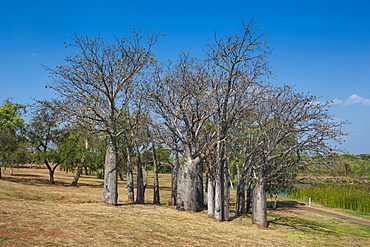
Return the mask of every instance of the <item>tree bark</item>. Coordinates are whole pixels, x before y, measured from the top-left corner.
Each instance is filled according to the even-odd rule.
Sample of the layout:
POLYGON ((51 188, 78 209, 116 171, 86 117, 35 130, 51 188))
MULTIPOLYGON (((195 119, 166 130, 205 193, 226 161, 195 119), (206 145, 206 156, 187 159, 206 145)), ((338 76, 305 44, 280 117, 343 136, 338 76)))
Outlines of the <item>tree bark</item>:
POLYGON ((133 175, 131 159, 130 149, 128 145, 128 141, 126 139, 127 162, 126 165, 126 178, 127 182, 128 198, 128 202, 132 203, 133 201, 134 203, 134 188, 133 175))
POLYGON ((249 183, 248 181, 246 200, 246 213, 251 213, 252 209, 252 200, 253 190, 253 186, 250 181, 249 183))
POLYGON ((207 203, 208 213, 208 217, 213 218, 214 218, 215 214, 215 183, 214 174, 211 174, 211 171, 208 172, 207 181, 207 203))
POLYGON ((173 155, 173 162, 171 174, 172 181, 171 184, 171 205, 177 205, 177 191, 178 175, 179 165, 180 167, 179 160, 178 151, 176 150, 174 150, 173 155))
POLYGON ((245 176, 241 175, 238 178, 237 190, 236 195, 236 211, 237 215, 241 215, 245 214, 246 210, 245 205, 245 184, 246 186, 245 180, 245 176))
POLYGON ((113 205, 117 205, 118 193, 118 178, 117 161, 116 138, 113 134, 108 135, 107 149, 105 159, 104 172, 104 184, 103 199, 106 204, 113 205))
POLYGON ((157 160, 156 156, 155 145, 153 141, 152 146, 153 165, 154 173, 154 187, 153 204, 160 205, 159 185, 158 177, 157 160))
POLYGON ((197 191, 198 177, 197 166, 200 162, 200 158, 198 157, 194 159, 191 154, 191 150, 189 146, 185 146, 184 164, 179 167, 177 189, 178 187, 177 196, 177 209, 182 210, 196 212, 197 208, 197 191))
POLYGON ((216 161, 216 165, 215 186, 215 211, 214 218, 219 221, 227 221, 229 218, 229 199, 228 178, 228 169, 227 169, 225 160, 223 158, 223 154, 220 149, 225 148, 220 145, 216 161))
POLYGON ((142 165, 139 148, 137 143, 135 139, 134 144, 134 146, 136 155, 137 173, 137 192, 136 203, 140 204, 144 204, 145 202, 145 189, 143 177, 142 165))
POLYGON ((196 182, 197 186, 196 187, 197 199, 197 203, 198 207, 204 207, 204 198, 203 173, 203 165, 204 164, 200 163, 196 166, 197 174, 197 178, 196 182))
POLYGON ((253 190, 252 205, 252 223, 258 225, 258 226, 267 228, 268 227, 267 220, 267 203, 265 189, 265 182, 263 178, 258 178, 255 186, 253 190))
POLYGON ((54 176, 54 172, 56 168, 59 164, 58 164, 53 167, 51 167, 48 161, 49 160, 44 160, 44 162, 47 167, 49 171, 49 182, 53 184, 55 184, 54 176))

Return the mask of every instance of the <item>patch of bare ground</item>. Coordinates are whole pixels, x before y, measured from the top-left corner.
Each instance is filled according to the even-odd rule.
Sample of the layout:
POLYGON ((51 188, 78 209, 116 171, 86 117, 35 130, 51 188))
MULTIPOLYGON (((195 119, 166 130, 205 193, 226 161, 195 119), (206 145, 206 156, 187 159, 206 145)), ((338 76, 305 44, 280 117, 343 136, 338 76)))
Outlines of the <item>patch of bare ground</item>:
POLYGON ((73 180, 73 173, 56 172, 56 185, 48 184, 47 179, 47 169, 29 169, 23 168, 15 171, 16 176, 11 176, 5 173, 0 181, 0 246, 336 246, 370 246, 370 236, 363 236, 353 235, 334 230, 330 228, 331 217, 317 219, 317 214, 302 209, 298 207, 280 207, 276 210, 269 212, 269 218, 270 228, 262 229, 252 225, 250 216, 234 217, 229 222, 218 222, 207 217, 207 211, 192 213, 179 211, 165 203, 169 201, 169 193, 170 175, 160 175, 162 207, 149 204, 153 193, 151 189, 146 190, 147 205, 130 204, 126 200, 126 190, 124 181, 120 181, 119 198, 119 205, 115 207, 105 205, 102 201, 102 180, 86 176, 82 178, 78 187, 70 187, 69 183, 73 180))

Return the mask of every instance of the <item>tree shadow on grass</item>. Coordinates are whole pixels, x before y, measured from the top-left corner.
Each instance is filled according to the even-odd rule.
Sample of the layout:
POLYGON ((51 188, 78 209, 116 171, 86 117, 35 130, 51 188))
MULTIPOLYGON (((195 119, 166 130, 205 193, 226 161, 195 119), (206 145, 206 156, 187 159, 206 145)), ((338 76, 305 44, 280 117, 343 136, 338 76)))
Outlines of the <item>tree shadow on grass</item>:
MULTIPOLYGON (((56 176, 55 180, 55 184, 50 183, 50 180, 47 178, 39 175, 25 174, 13 174, 15 175, 4 177, 3 176, 2 180, 26 185, 41 186, 56 186, 71 187, 72 178, 70 182, 61 181, 60 182, 56 176)), ((94 188, 101 188, 103 185, 103 181, 101 181, 96 184, 92 184, 81 182, 77 183, 79 185, 74 187, 80 187, 84 186, 94 188)))
POLYGON ((273 220, 268 221, 269 226, 270 225, 277 225, 291 228, 306 234, 316 234, 314 235, 322 234, 326 234, 335 236, 339 236, 340 235, 336 232, 328 229, 326 225, 318 222, 317 221, 301 219, 300 218, 283 216, 282 217, 278 217, 273 220))

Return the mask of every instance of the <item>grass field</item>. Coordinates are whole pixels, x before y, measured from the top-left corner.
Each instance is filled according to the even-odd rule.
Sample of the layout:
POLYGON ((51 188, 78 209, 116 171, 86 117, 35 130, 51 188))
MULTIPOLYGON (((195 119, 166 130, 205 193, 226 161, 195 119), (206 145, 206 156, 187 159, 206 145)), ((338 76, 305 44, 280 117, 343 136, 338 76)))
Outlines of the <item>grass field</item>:
MULTIPOLYGON (((46 169, 28 168, 14 169, 14 175, 10 176, 7 169, 3 174, 3 178, 0 182, 0 246, 370 246, 370 227, 341 220, 315 214, 295 208, 283 207, 268 212, 269 229, 262 229, 252 225, 250 216, 236 217, 231 212, 231 220, 227 222, 218 222, 208 218, 206 211, 194 213, 179 211, 174 207, 167 205, 170 198, 170 174, 160 175, 161 195, 162 206, 157 206, 150 204, 153 192, 149 185, 146 191, 147 205, 127 204, 125 183, 121 180, 119 191, 119 205, 115 207, 105 205, 102 201, 102 180, 87 176, 81 177, 79 187, 69 187, 74 174, 57 171, 55 175, 56 185, 48 184, 48 173, 46 169)), ((348 210, 339 211, 335 209, 336 213, 340 212, 346 215, 352 215, 348 210)), ((369 219, 369 213, 355 216, 369 219)))

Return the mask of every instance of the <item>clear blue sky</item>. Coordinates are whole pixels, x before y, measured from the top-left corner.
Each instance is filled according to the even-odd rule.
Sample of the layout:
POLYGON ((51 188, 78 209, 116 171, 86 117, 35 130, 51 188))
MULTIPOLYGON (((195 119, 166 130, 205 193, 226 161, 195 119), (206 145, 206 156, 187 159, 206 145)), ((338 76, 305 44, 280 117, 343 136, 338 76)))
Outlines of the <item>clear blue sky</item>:
POLYGON ((248 22, 251 18, 260 21, 259 25, 271 33, 267 38, 270 45, 278 47, 271 56, 269 60, 277 79, 273 83, 280 85, 296 85, 296 90, 320 96, 322 101, 335 100, 330 112, 339 119, 351 121, 351 125, 345 126, 344 131, 349 134, 343 147, 351 154, 370 153, 370 1, 364 0, 225 0, 181 0, 138 0, 134 1, 114 0, 105 1, 89 0, 60 1, 42 0, 0 0, 0 101, 12 97, 16 103, 30 103, 32 98, 47 99, 53 96, 52 90, 43 88, 49 79, 41 65, 53 66, 61 64, 70 50, 64 49, 63 42, 69 42, 73 32, 83 35, 95 36, 99 34, 108 38, 129 36, 133 25, 138 29, 144 31, 158 29, 167 34, 166 38, 157 44, 155 51, 159 59, 175 59, 179 51, 192 50, 194 56, 200 56, 206 44, 216 31, 221 34, 230 34, 241 26, 241 20, 248 22))

